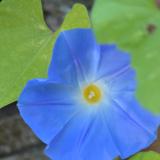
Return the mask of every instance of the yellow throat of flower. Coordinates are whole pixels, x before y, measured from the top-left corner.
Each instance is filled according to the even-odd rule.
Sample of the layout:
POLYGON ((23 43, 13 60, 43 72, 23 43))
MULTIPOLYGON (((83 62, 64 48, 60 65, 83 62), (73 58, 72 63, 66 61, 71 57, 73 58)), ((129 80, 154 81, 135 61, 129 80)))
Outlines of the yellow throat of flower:
POLYGON ((90 104, 95 104, 99 103, 102 97, 102 93, 101 90, 97 85, 93 84, 90 84, 86 86, 83 90, 83 96, 86 102, 90 104))

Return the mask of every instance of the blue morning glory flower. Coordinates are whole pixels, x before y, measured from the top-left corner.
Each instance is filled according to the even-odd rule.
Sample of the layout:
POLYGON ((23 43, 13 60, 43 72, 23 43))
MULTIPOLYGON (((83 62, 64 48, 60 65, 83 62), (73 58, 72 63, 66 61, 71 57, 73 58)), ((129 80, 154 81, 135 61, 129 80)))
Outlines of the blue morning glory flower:
POLYGON ((100 45, 96 43, 95 38, 91 29, 74 29, 61 32, 57 39, 54 47, 52 60, 50 65, 47 79, 34 79, 29 81, 23 91, 19 99, 18 106, 21 115, 27 124, 31 127, 33 131, 47 146, 45 152, 51 159, 58 160, 111 160, 118 156, 124 159, 147 147, 156 139, 156 135, 159 124, 158 118, 142 108, 135 98, 136 83, 135 76, 135 72, 131 66, 130 55, 119 50, 115 45, 100 45))

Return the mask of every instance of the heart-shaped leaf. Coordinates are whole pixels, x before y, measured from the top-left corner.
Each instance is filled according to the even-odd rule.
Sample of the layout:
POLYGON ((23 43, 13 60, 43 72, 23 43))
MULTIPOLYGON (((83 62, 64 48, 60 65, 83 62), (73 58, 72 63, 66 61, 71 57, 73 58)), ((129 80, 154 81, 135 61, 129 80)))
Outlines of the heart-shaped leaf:
POLYGON ((54 42, 56 36, 60 30, 75 28, 83 28, 90 27, 90 24, 88 16, 87 11, 83 5, 76 4, 67 16, 59 31, 55 35, 50 31, 46 25, 43 18, 41 2, 40 0, 2 0, 0 3, 0 108, 14 101, 16 101, 25 84, 29 79, 47 76, 47 71, 51 56, 54 42))

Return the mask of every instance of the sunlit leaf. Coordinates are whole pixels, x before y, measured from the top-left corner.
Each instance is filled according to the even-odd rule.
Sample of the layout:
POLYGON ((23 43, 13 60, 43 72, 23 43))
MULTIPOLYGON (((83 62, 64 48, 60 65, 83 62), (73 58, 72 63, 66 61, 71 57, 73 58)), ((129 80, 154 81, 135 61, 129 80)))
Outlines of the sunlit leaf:
MULTIPOLYGON (((44 21, 42 11, 41 0, 1 0, 0 3, 0 108, 14 101, 16 101, 25 84, 29 79, 47 76, 47 71, 50 59, 55 38, 58 33, 54 34, 49 30, 44 21)), ((76 4, 71 11, 67 16, 60 30, 75 28, 91 27, 90 26, 88 15, 85 7, 79 4, 76 4)))

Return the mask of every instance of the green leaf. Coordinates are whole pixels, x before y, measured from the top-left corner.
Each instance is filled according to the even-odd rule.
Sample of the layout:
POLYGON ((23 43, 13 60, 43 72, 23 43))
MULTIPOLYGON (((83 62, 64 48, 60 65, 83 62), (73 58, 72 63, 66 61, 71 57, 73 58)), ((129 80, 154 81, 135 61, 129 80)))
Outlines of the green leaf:
POLYGON ((123 49, 130 52, 133 58, 133 65, 137 72, 138 86, 137 95, 138 99, 142 104, 144 106, 155 113, 160 113, 160 71, 159 67, 160 63, 160 9, 156 5, 156 1, 152 0, 135 0, 131 1, 127 0, 96 0, 94 7, 92 11, 92 19, 93 27, 96 33, 97 38, 99 42, 104 43, 108 42, 111 43, 116 43, 123 49))
POLYGON ((148 151, 150 152, 141 152, 137 154, 128 160, 160 160, 160 154, 157 153, 152 151, 148 151))
POLYGON ((24 86, 29 79, 43 77, 47 77, 47 71, 51 56, 54 42, 59 31, 62 30, 76 28, 83 28, 90 27, 90 23, 86 9, 83 5, 76 4, 67 16, 60 30, 54 34, 49 30, 44 21, 42 11, 41 0, 2 0, 0 3, 0 108, 12 102, 17 100, 18 97, 24 86))

